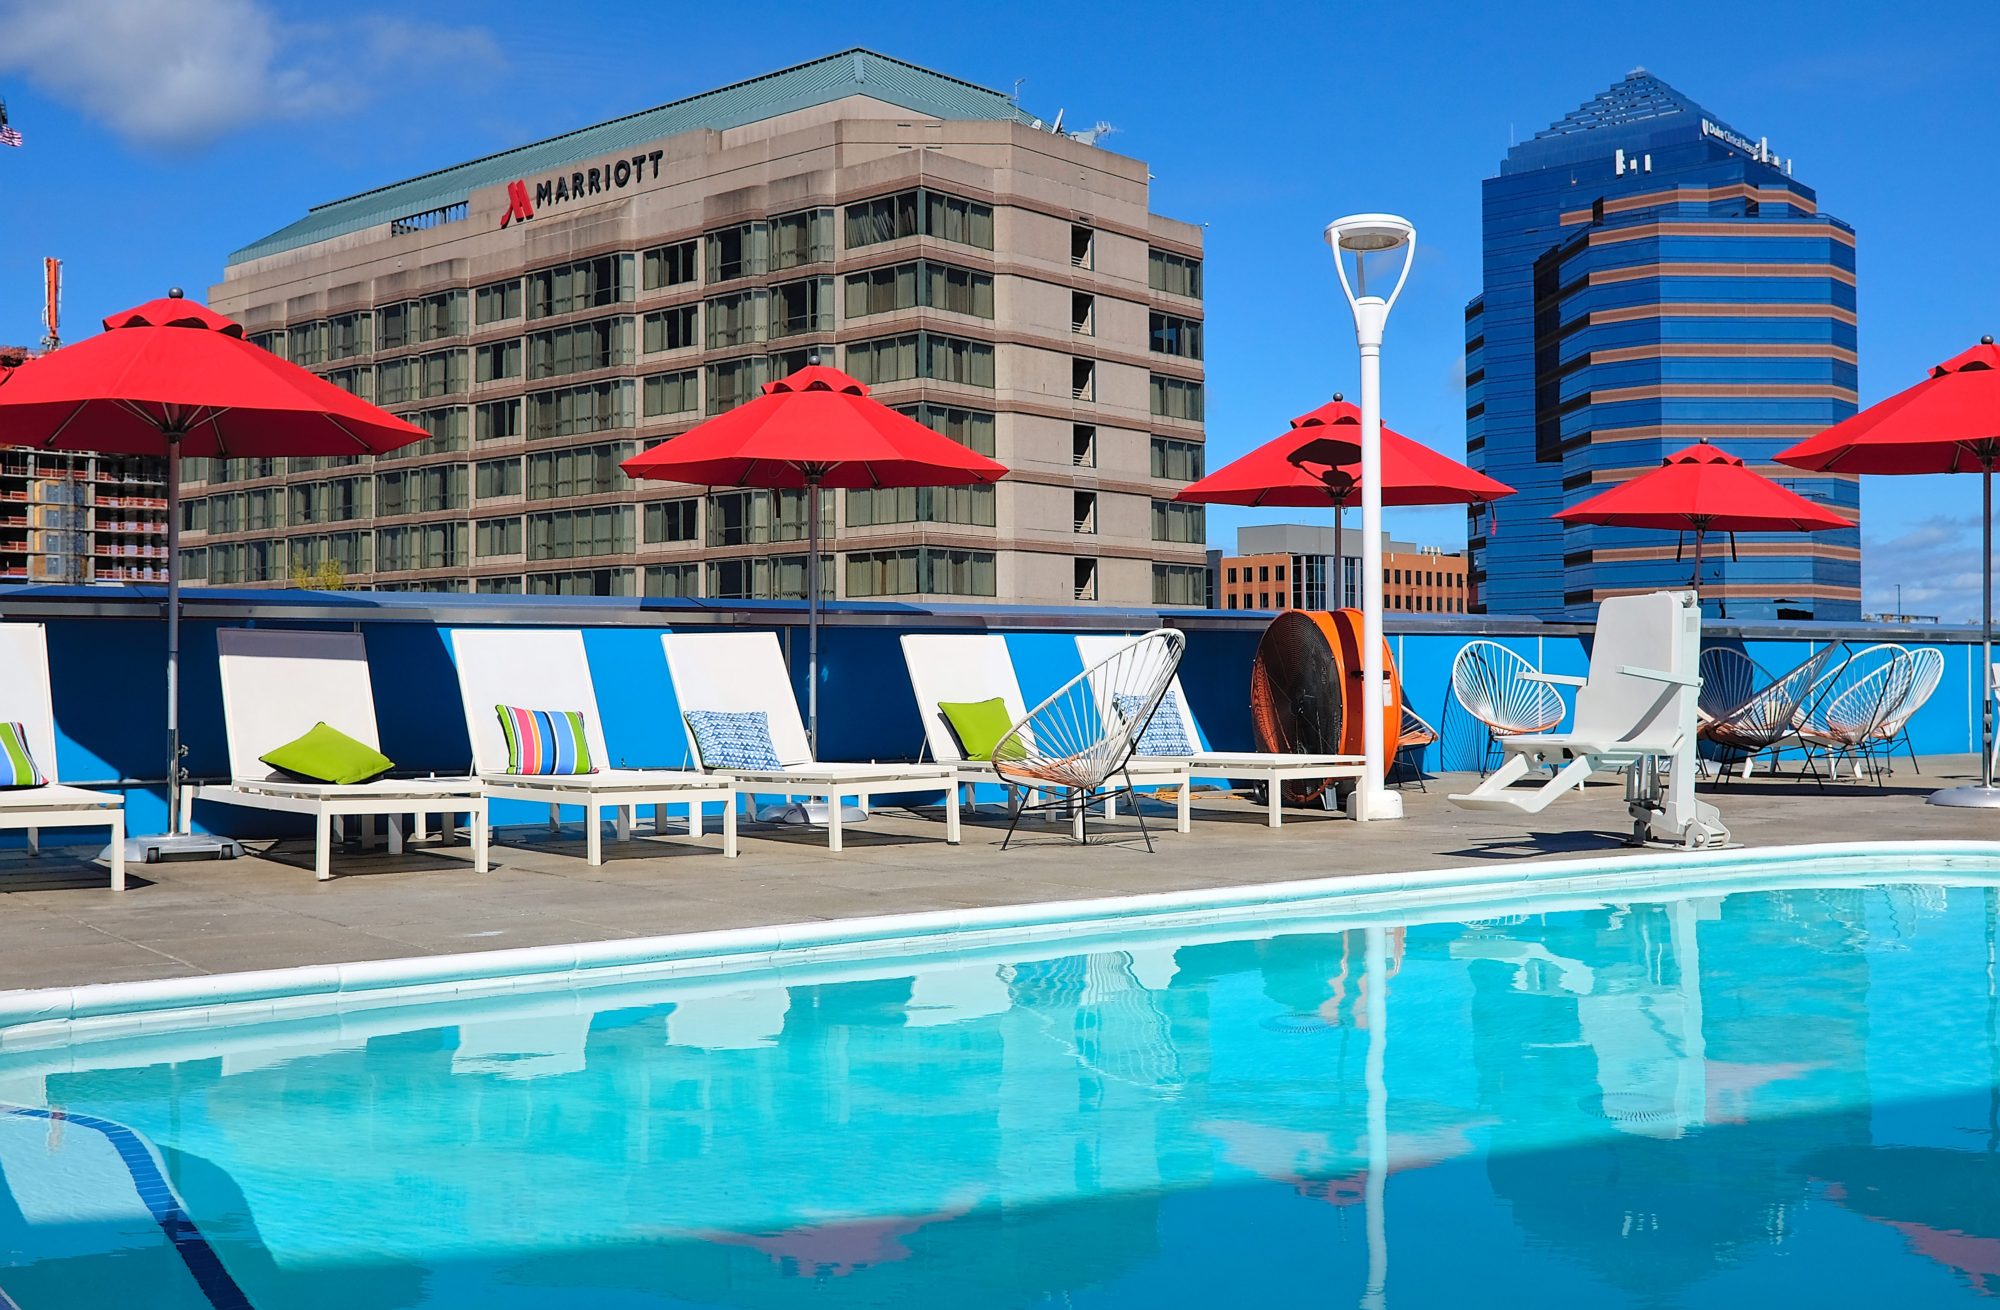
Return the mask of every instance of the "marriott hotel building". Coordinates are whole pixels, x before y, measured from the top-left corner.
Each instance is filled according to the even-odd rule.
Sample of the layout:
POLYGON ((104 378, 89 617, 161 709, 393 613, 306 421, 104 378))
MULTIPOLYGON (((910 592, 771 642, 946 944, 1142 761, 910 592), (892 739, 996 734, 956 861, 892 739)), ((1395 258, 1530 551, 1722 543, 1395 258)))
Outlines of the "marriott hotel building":
POLYGON ((1170 498, 1203 469, 1202 254, 1199 228, 1149 213, 1146 165, 1052 130, 998 93, 858 49, 323 205, 234 255, 210 300, 263 346, 424 427, 429 438, 386 457, 188 461, 184 547, 189 579, 215 585, 283 585, 332 563, 351 586, 462 591, 754 598, 804 594, 804 493, 630 482, 617 467, 625 457, 725 411, 816 356, 866 382, 878 398, 1011 468, 995 487, 824 492, 829 593, 840 597, 1200 605, 1206 600, 1201 510, 1170 498))

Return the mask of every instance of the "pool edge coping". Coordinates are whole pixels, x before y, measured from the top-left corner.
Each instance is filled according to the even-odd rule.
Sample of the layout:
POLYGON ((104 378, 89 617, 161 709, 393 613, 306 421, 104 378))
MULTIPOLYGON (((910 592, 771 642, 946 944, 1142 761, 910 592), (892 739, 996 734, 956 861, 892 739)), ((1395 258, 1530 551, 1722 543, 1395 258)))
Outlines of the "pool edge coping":
POLYGON ((272 1018, 295 1007, 368 997, 373 1004, 445 994, 506 991, 640 971, 650 976, 708 971, 747 961, 827 960, 836 955, 874 955, 975 934, 983 938, 1064 927, 1109 926, 1190 913, 1214 913, 1467 890, 1487 895, 1560 889, 1554 885, 1607 877, 1634 883, 1680 881, 1710 875, 1850 860, 1980 860, 2000 869, 2000 840, 1842 842, 1705 852, 1651 852, 1387 873, 1350 874, 1258 884, 835 919, 620 939, 205 975, 0 992, 0 1050, 45 1045, 57 1030, 83 1024, 103 1030, 164 1027, 171 1015, 199 1022, 210 1008, 269 1005, 272 1018))

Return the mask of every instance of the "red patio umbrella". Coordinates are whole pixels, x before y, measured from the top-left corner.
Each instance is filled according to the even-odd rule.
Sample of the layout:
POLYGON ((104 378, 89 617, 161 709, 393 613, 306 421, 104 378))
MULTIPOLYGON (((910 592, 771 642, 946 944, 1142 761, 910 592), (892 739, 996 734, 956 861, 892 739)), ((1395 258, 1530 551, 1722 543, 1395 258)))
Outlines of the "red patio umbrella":
MULTIPOLYGON (((1292 420, 1287 432, 1179 491, 1178 501, 1280 507, 1332 507, 1336 513, 1334 565, 1336 598, 1340 591, 1344 507, 1360 490, 1360 409, 1337 393, 1330 402, 1292 420)), ((1381 431, 1383 481, 1382 504, 1389 506, 1457 504, 1482 505, 1515 492, 1511 488, 1384 426, 1381 431)))
MULTIPOLYGON (((28 362, 0 379, 0 444, 41 449, 152 455, 165 457, 168 507, 168 630, 169 838, 178 831, 181 767, 178 698, 180 560, 178 555, 180 458, 187 456, 212 458, 381 454, 425 437, 421 430, 248 342, 240 325, 188 299, 176 287, 168 296, 105 319, 103 333, 28 362)), ((206 839, 193 839, 188 848, 213 849, 206 839)), ((164 843, 149 837, 141 849, 158 850, 164 843)))
POLYGON ((1992 778, 1992 594, 1993 472, 2000 455, 2000 348, 1986 335, 1979 345, 1933 368, 1925 379, 1778 454, 1778 461, 1805 469, 1871 474, 1981 473, 1983 498, 1982 593, 1982 671, 1982 778, 1980 786, 1944 789, 1930 796, 1931 803, 2000 809, 2000 792, 1992 778))
POLYGON ((1693 585, 1699 596, 1704 539, 1708 532, 1808 532, 1853 527, 1851 521, 1747 468, 1742 460, 1703 441, 1665 458, 1661 466, 1600 493, 1552 516, 1568 524, 1589 524, 1693 532, 1695 540, 1693 585))
POLYGON ((817 749, 817 659, 819 616, 819 489, 973 485, 996 482, 1008 469, 873 399, 865 385, 834 368, 811 363, 783 379, 765 384, 762 395, 626 460, 621 466, 630 477, 705 485, 807 490, 809 663, 808 725, 817 749))

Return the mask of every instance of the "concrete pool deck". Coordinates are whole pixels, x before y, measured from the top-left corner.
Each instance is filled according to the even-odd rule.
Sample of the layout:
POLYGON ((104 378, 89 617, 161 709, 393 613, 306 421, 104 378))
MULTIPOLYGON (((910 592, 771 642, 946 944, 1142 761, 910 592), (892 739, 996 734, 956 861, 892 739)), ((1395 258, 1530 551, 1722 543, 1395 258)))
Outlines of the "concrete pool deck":
MULTIPOLYGON (((1174 834, 1168 814, 1152 825, 1157 853, 1148 856, 1130 819, 1093 827, 1092 847, 1076 848, 1065 825, 1034 824, 1003 853, 1004 817, 969 813, 961 848, 944 846, 941 819, 888 811, 847 829, 847 851, 831 857, 821 831, 744 825, 741 858, 724 860, 714 834, 698 841, 673 836, 605 844, 606 864, 588 867, 575 823, 554 838, 532 830, 500 830, 487 876, 472 873, 465 846, 416 845, 400 858, 354 848, 335 853, 333 881, 315 882, 309 841, 253 842, 241 860, 130 866, 131 889, 113 894, 101 868, 82 866, 69 850, 0 858, 0 989, 39 988, 643 937, 705 930, 1462 866, 1617 855, 1625 823, 1621 787, 1610 780, 1521 823, 1456 810, 1444 796, 1471 786, 1470 775, 1433 775, 1426 791, 1407 786, 1403 822, 1357 825, 1331 813, 1297 812, 1276 833, 1264 827, 1262 811, 1237 800, 1198 795, 1192 834, 1174 834)), ((1883 788, 1759 777, 1702 791, 1718 803, 1737 840, 1750 849, 1820 841, 2000 840, 2000 814, 1925 806, 1927 792, 1977 774, 1975 757, 1925 758, 1921 776, 1904 764, 1883 788)))

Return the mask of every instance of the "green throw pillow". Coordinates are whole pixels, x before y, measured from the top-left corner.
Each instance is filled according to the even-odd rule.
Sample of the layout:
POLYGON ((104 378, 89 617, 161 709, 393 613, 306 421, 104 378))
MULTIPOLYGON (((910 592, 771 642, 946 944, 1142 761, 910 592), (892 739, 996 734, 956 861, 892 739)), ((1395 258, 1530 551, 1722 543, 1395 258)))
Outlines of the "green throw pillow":
MULTIPOLYGON (((1004 700, 997 697, 983 701, 939 703, 938 708, 956 737, 965 758, 969 760, 991 760, 994 751, 1013 725, 1004 700)), ((1026 753, 1017 740, 1009 749, 1010 758, 1020 758, 1026 753)))
POLYGON ((279 772, 304 781, 349 785, 370 781, 394 768, 393 762, 378 751, 320 722, 302 736, 259 757, 261 761, 279 772))

